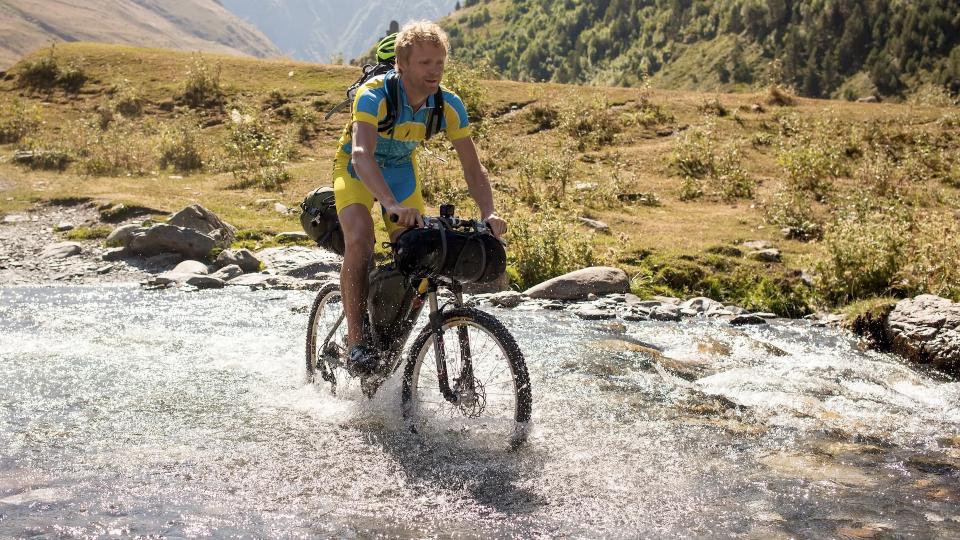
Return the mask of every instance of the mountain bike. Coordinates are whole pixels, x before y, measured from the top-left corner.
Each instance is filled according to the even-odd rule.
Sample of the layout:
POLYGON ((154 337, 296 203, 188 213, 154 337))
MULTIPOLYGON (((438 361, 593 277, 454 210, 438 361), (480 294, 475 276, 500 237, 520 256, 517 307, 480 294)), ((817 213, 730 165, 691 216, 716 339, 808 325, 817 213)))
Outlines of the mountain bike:
MULTIPOLYGON (((392 323, 384 324, 368 300, 368 312, 364 322, 364 339, 381 353, 381 369, 367 376, 352 377, 346 365, 346 323, 338 283, 328 283, 320 289, 312 306, 306 341, 306 371, 308 380, 320 386, 328 385, 334 395, 345 394, 357 381, 363 394, 371 399, 383 383, 402 367, 401 409, 405 423, 415 432, 459 432, 507 438, 511 444, 521 443, 526 438, 531 416, 532 398, 529 376, 522 352, 506 327, 492 315, 464 304, 462 283, 456 279, 429 272, 419 271, 402 275, 407 286, 392 323), (428 319, 410 346, 406 346, 425 305, 429 307, 428 319)), ((443 206, 440 217, 424 217, 424 227, 477 235, 490 233, 485 223, 453 217, 452 207, 443 206)), ((397 251, 393 250, 393 268, 398 268, 397 251)))

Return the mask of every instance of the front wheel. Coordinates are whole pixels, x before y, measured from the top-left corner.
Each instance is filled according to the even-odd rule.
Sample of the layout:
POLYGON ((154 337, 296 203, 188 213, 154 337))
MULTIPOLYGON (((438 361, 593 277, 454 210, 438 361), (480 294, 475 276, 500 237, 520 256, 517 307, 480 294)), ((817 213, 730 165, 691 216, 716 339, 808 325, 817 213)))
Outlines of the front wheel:
POLYGON ((311 309, 306 340, 306 381, 322 385, 329 384, 332 394, 342 394, 351 380, 343 361, 346 355, 346 339, 347 329, 339 285, 330 282, 319 290, 311 309))
POLYGON ((429 324, 412 344, 404 373, 402 396, 402 408, 405 419, 418 431, 465 433, 475 437, 487 438, 494 443, 505 440, 515 446, 526 439, 531 416, 532 398, 529 376, 522 353, 508 330, 493 316, 472 308, 456 308, 443 313, 440 325, 441 339, 437 341, 433 327, 429 324))

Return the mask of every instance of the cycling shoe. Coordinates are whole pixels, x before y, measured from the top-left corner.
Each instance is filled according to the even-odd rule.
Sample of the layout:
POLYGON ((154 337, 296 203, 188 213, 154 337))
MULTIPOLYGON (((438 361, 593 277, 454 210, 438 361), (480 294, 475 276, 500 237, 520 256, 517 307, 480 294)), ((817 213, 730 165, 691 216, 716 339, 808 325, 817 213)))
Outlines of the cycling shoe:
POLYGON ((355 345, 349 349, 346 361, 346 367, 349 373, 355 377, 366 376, 374 373, 380 368, 380 359, 377 351, 365 345, 355 345))

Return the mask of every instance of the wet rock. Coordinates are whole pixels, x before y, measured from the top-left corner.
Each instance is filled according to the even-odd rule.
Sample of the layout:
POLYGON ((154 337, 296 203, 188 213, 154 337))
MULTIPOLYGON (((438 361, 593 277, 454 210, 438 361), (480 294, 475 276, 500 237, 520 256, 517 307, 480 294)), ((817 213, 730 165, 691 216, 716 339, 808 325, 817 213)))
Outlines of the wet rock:
POLYGON ((696 343, 697 349, 699 353, 720 356, 730 356, 732 353, 732 347, 729 345, 711 337, 706 337, 696 343))
POLYGON ((598 232, 609 233, 610 229, 609 225, 601 221, 597 220, 590 219, 585 217, 579 217, 578 221, 582 223, 588 227, 598 231, 598 232))
POLYGON ((135 224, 127 224, 116 228, 106 237, 106 245, 112 247, 125 247, 128 243, 133 233, 145 228, 135 224))
POLYGON ((681 319, 680 310, 677 306, 663 304, 653 309, 650 313, 649 317, 651 320, 664 321, 678 321, 681 319))
POLYGON ((235 240, 236 228, 220 219, 217 215, 198 204, 194 204, 183 209, 171 216, 166 224, 193 230, 207 236, 213 240, 216 246, 226 248, 235 240))
POLYGON ((146 258, 143 262, 144 269, 151 272, 164 271, 174 268, 177 264, 183 260, 183 256, 176 253, 163 253, 146 258))
POLYGON ((706 297, 694 297, 680 304, 679 308, 684 309, 692 310, 697 313, 710 311, 712 309, 723 308, 721 303, 706 297))
POLYGON ((224 287, 224 280, 208 275, 191 275, 184 280, 183 283, 197 288, 198 289, 205 289, 220 288, 224 287))
POLYGON ((188 274, 205 275, 209 275, 209 269, 207 265, 199 261, 193 260, 186 260, 180 263, 170 272, 173 273, 188 274))
POLYGON ((601 320, 612 319, 616 317, 615 313, 610 311, 593 307, 587 307, 576 310, 574 314, 578 317, 585 320, 601 320))
POLYGON ((519 305, 523 301, 524 297, 521 293, 514 291, 505 291, 491 295, 488 300, 492 305, 507 308, 513 308, 519 305))
POLYGON ((775 313, 767 312, 755 312, 757 313, 753 313, 753 315, 764 318, 765 319, 774 319, 778 317, 775 313))
POLYGON ((303 278, 308 278, 324 272, 339 272, 342 259, 338 256, 325 250, 298 246, 287 246, 265 249, 257 252, 256 256, 271 273, 303 278))
POLYGON ((735 326, 748 325, 752 325, 767 324, 767 320, 754 314, 742 314, 736 316, 728 322, 735 326))
POLYGON ((645 321, 649 319, 649 312, 645 311, 634 310, 623 314, 623 319, 629 321, 645 321))
POLYGON ((960 304, 935 295, 921 295, 911 299, 905 299, 898 302, 888 317, 885 325, 886 333, 893 351, 911 361, 931 365, 935 368, 953 375, 960 375, 960 304))
POLYGON ((106 265, 98 268, 94 271, 98 274, 104 274, 108 273, 113 269, 115 268, 115 265, 111 264, 110 265, 106 265))
POLYGON ((700 313, 696 310, 687 308, 682 308, 678 311, 680 311, 680 315, 684 317, 694 317, 698 315, 700 313))
POLYGON ((556 300, 583 300, 591 293, 598 295, 602 295, 610 293, 625 293, 629 291, 629 278, 623 270, 610 267, 592 267, 572 272, 549 280, 528 289, 525 293, 532 298, 538 298, 556 300))
POLYGON ((651 299, 658 302, 675 305, 679 306, 681 304, 682 300, 678 298, 672 297, 655 295, 651 299))
POLYGON ((177 253, 191 259, 201 259, 206 257, 215 246, 214 240, 210 237, 195 230, 174 225, 166 224, 159 224, 147 229, 135 232, 130 237, 127 248, 133 253, 146 256, 156 255, 162 253, 177 253))
POLYGON ((589 301, 594 301, 598 300, 599 297, 597 295, 593 293, 589 293, 586 299, 589 301))
POLYGON ((542 306, 542 309, 547 310, 555 311, 564 310, 566 307, 566 305, 560 302, 548 302, 542 306))
POLYGON ((62 242, 47 246, 41 253, 41 257, 47 259, 61 259, 81 254, 82 249, 79 243, 72 242, 62 242))
POLYGON ((780 262, 782 258, 780 250, 770 248, 772 249, 765 249, 754 251, 747 253, 747 257, 754 260, 762 262, 775 263, 780 262))
POLYGON ((221 268, 232 265, 237 266, 244 273, 260 271, 261 262, 249 249, 244 249, 234 250, 228 249, 221 252, 216 259, 215 266, 221 268))
POLYGON ((63 232, 75 229, 74 225, 68 222, 61 222, 52 228, 54 232, 63 232))
POLYGON ((307 280, 303 280, 283 275, 275 275, 258 273, 256 274, 244 274, 225 283, 230 286, 246 286, 253 290, 309 290, 313 291, 317 290, 329 281, 329 276, 323 276, 327 279, 307 280))
POLYGON ((244 274, 244 271, 237 265, 232 264, 223 267, 210 275, 226 282, 239 276, 244 274))

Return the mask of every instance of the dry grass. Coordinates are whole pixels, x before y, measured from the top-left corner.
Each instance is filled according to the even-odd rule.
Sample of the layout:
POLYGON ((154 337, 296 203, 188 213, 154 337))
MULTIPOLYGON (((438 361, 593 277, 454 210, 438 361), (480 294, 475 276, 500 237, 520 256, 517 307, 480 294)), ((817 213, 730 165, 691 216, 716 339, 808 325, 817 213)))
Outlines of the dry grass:
MULTIPOLYGON (((942 196, 926 198, 933 208, 946 209, 960 194, 957 129, 960 124, 955 109, 925 105, 867 104, 792 98, 790 107, 767 105, 771 93, 707 95, 693 92, 482 81, 485 120, 477 145, 490 172, 499 206, 506 213, 533 212, 549 206, 571 216, 588 214, 609 224, 613 234, 593 237, 594 251, 630 272, 641 270, 640 253, 701 255, 709 247, 759 239, 771 240, 784 252, 785 267, 810 270, 825 256, 821 243, 784 238, 777 222, 768 222, 769 204, 792 183, 825 205, 874 176, 876 190, 888 189, 884 172, 895 162, 899 173, 889 185, 900 185, 905 174, 942 196), (685 201, 673 159, 679 138, 707 127, 719 147, 736 147, 738 167, 756 183, 746 199, 707 198, 685 201), (641 194, 653 194, 661 205, 649 206, 635 202, 641 194), (820 170, 830 170, 830 189, 820 190, 820 170), (704 103, 716 103, 732 113, 722 116, 704 103), (865 156, 876 156, 880 148, 889 153, 867 162, 865 156)), ((270 198, 292 207, 312 188, 329 183, 330 163, 347 114, 341 113, 326 123, 302 111, 324 112, 356 77, 356 68, 287 61, 264 61, 204 54, 206 63, 219 66, 224 109, 199 111, 197 137, 203 149, 222 149, 230 137, 229 112, 236 103, 270 103, 271 91, 282 87, 283 105, 261 109, 265 127, 290 141, 296 156, 283 164, 290 178, 273 192, 257 184, 235 190, 236 180, 223 166, 224 150, 202 155, 203 167, 185 178, 159 169, 160 128, 186 121, 189 111, 175 102, 192 65, 192 55, 161 50, 87 44, 58 45, 58 55, 65 63, 81 55, 90 78, 81 94, 71 97, 57 90, 46 102, 20 94, 10 81, 0 82, 0 93, 36 113, 43 125, 26 139, 54 141, 71 137, 68 127, 89 118, 91 110, 116 103, 116 80, 125 79, 141 106, 141 115, 125 119, 141 127, 154 122, 154 155, 136 176, 89 177, 78 162, 60 174, 32 173, 6 163, 0 164, 0 211, 10 212, 53 197, 82 196, 172 211, 198 201, 240 228, 265 231, 298 230, 297 217, 276 214, 272 204, 256 205, 255 200, 270 198), (308 122, 310 137, 297 133, 308 122)), ((441 159, 422 157, 421 164, 430 204, 454 199, 466 216, 476 212, 467 195, 455 154, 442 137, 430 146, 441 159)), ((565 219, 571 237, 583 237, 583 228, 565 219)), ((0 145, 0 155, 9 155, 17 145, 0 145)))

